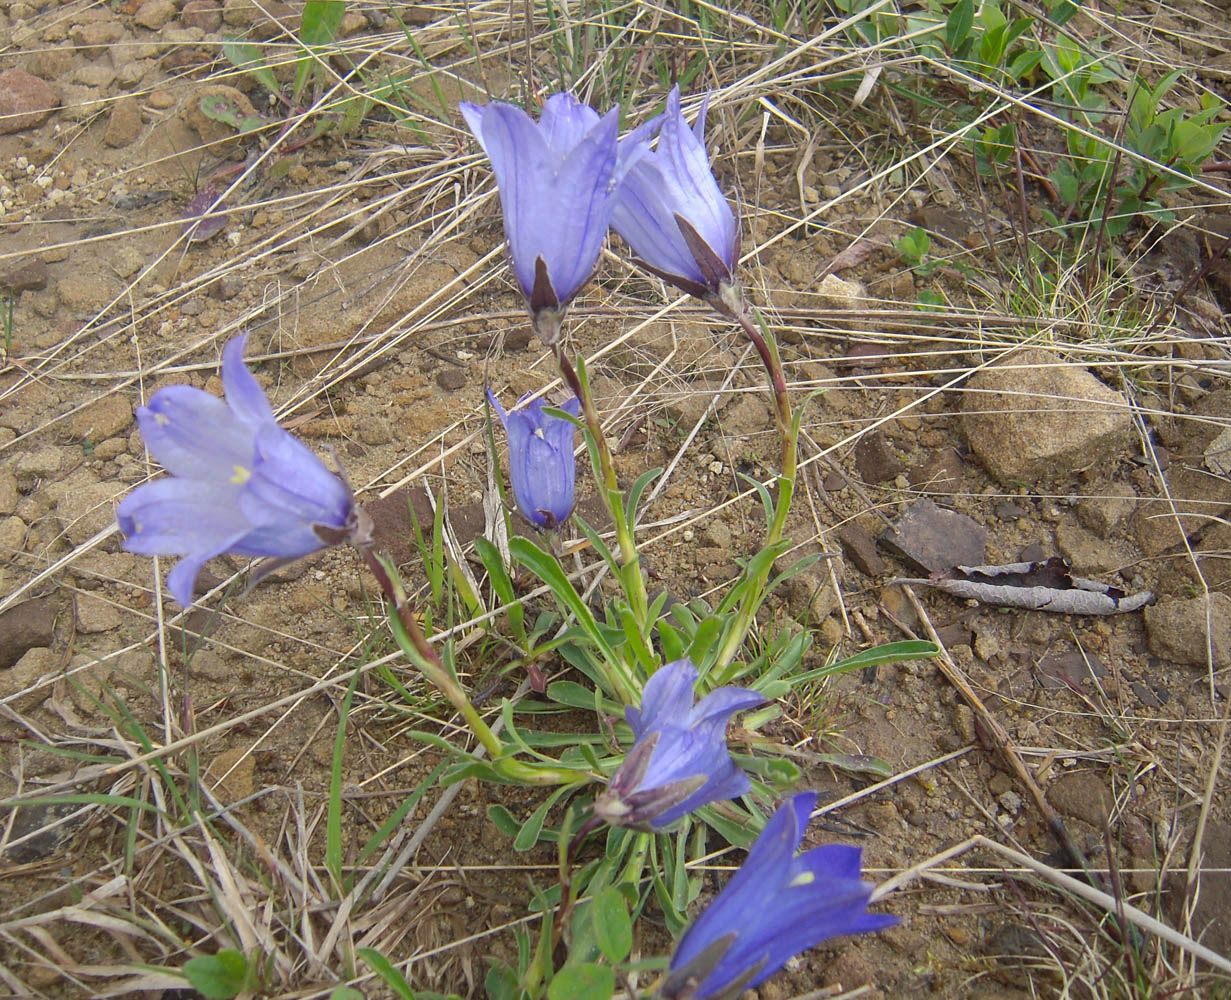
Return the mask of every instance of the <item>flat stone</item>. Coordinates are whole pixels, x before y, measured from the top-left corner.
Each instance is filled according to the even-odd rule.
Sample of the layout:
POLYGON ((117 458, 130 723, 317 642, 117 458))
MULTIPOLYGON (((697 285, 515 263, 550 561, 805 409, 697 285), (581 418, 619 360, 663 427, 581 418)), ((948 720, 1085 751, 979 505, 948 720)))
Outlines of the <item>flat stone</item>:
POLYGON ((18 476, 33 477, 47 476, 60 470, 63 463, 63 454, 61 450, 53 446, 45 446, 18 456, 15 468, 18 476))
POLYGON ((106 130, 103 135, 104 143, 114 148, 121 148, 130 145, 140 136, 142 128, 142 116, 140 103, 135 96, 126 96, 113 103, 106 130))
POLYGON ((1049 783, 1046 792, 1047 801, 1062 815, 1081 820, 1100 830, 1108 821, 1114 806, 1114 799, 1102 778, 1090 771, 1081 771, 1062 775, 1049 783))
POLYGON ((58 603, 53 597, 41 597, 22 602, 0 613, 0 670, 12 667, 31 648, 50 645, 54 636, 55 619, 58 613, 58 603))
POLYGON ((125 34, 123 27, 117 20, 101 20, 75 26, 70 32, 70 36, 77 45, 86 48, 103 48, 121 40, 125 34))
POLYGON ((176 13, 176 4, 170 0, 146 0, 137 10, 133 16, 133 20, 137 25, 152 31, 159 31, 176 13))
POLYGON ((1104 574, 1126 567, 1134 561, 1134 554, 1113 544, 1075 524, 1061 521, 1056 528, 1056 544, 1060 552, 1069 562, 1072 568, 1078 575, 1089 576, 1104 574))
POLYGON ((222 11, 218 0, 187 0, 180 13, 180 22, 187 28, 198 28, 207 33, 218 31, 222 23, 222 11))
POLYGON ((986 563, 987 530, 967 516, 938 506, 926 498, 913 504, 881 535, 880 542, 913 567, 929 574, 943 571, 957 565, 982 565, 986 563))
POLYGON ((63 490, 55 506, 55 515, 65 534, 74 545, 83 543, 115 522, 115 506, 124 491, 120 484, 112 482, 95 482, 85 481, 79 486, 63 490))
POLYGON ((109 276, 87 271, 83 271, 60 280, 56 286, 61 305, 67 308, 78 310, 92 310, 107 303, 117 296, 120 290, 118 281, 109 276))
POLYGON ((1144 610, 1144 620, 1149 648, 1157 657, 1177 663, 1203 668, 1207 667, 1211 648, 1215 670, 1231 666, 1231 596, 1216 592, 1210 594, 1208 608, 1204 597, 1160 602, 1144 610))
POLYGON ((1108 466, 1133 450, 1131 417, 1122 397, 1077 364, 1058 364, 1054 353, 1032 349, 1013 353, 1006 361, 971 378, 964 398, 971 411, 961 417, 962 428, 976 456, 994 477, 1007 485, 1030 484, 1063 479, 1095 465, 1108 466))
POLYGON ((207 766, 204 777, 224 805, 230 805, 247 797, 255 791, 255 763, 253 755, 249 748, 240 747, 221 751, 207 766))
POLYGON ((1105 538, 1127 517, 1132 513, 1136 505, 1137 497, 1132 487, 1126 483, 1116 482, 1099 487, 1096 493, 1082 498, 1075 506, 1076 515, 1082 525, 1099 536, 1105 538))
POLYGON ((877 551, 875 539, 855 522, 848 521, 839 528, 838 537, 846 556, 861 572, 870 577, 878 577, 886 571, 887 564, 877 551))
POLYGON ((911 486, 920 491, 942 495, 954 495, 960 491, 964 462, 956 449, 949 447, 933 454, 924 462, 910 470, 909 479, 911 486))
POLYGON ((27 650, 16 663, 6 670, 0 670, 0 698, 11 699, 6 703, 16 712, 27 712, 41 704, 51 693, 51 683, 55 678, 61 666, 61 656, 49 648, 36 646, 27 650), (45 678, 48 683, 40 684, 45 678))
POLYGON ((23 550, 28 531, 26 523, 19 517, 15 515, 0 515, 0 559, 11 558, 12 554, 23 550))
POLYGON ((8 69, 0 73, 0 135, 16 133, 38 126, 50 115, 59 102, 58 94, 42 79, 19 69, 8 69))
POLYGON ((895 478, 905 470, 905 466, 892 447, 883 432, 877 430, 863 436, 856 445, 854 455, 856 468, 861 479, 868 484, 878 484, 895 478))
POLYGON ((463 370, 449 366, 438 373, 435 380, 438 386, 447 391, 456 391, 465 387, 468 380, 463 370))
POLYGON ((78 594, 76 602, 78 632, 91 634, 108 631, 119 626, 123 621, 121 611, 111 603, 91 594, 78 594))
POLYGON ((134 411, 131 403, 124 395, 117 394, 104 397, 74 414, 69 423, 70 433, 74 439, 98 442, 111 438, 126 431, 134 423, 134 411))
POLYGON ((48 269, 46 263, 38 257, 31 257, 8 269, 0 278, 0 285, 14 291, 23 291, 40 290, 46 287, 48 276, 48 269))
POLYGON ((14 513, 20 495, 18 491, 16 477, 12 470, 7 467, 0 467, 0 515, 8 515, 14 513))

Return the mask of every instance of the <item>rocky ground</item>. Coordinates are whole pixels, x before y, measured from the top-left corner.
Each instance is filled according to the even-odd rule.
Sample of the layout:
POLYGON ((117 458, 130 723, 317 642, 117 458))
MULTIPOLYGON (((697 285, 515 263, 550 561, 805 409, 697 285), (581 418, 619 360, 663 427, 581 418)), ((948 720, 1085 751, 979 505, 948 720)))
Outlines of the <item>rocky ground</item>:
MULTIPOLYGON (((414 564, 406 506, 413 486, 446 498, 461 545, 480 531, 489 475, 481 392, 488 382, 507 400, 553 381, 551 359, 531 337, 505 271, 487 171, 452 118, 397 118, 374 107, 359 128, 274 156, 278 109, 258 83, 219 57, 223 39, 243 34, 289 62, 295 9, 245 0, 125 3, 0 3, 0 282, 12 303, 0 389, 0 793, 48 789, 143 796, 160 778, 126 763, 148 745, 175 744, 167 765, 229 805, 255 839, 236 837, 235 856, 283 858, 308 884, 319 861, 339 701, 357 653, 371 581, 349 552, 328 551, 280 572, 245 596, 214 596, 186 616, 157 602, 151 562, 121 550, 114 503, 151 472, 132 409, 160 386, 186 382, 217 392, 220 347, 239 330, 284 423, 320 451, 335 448, 399 561, 414 564), (224 228, 189 240, 194 195, 231 190, 224 228), (248 135, 201 112, 208 96, 274 123, 248 135)), ((800 449, 806 463, 790 530, 798 554, 826 556, 772 599, 765 618, 817 629, 811 661, 934 630, 1095 867, 1117 869, 1133 903, 1224 955, 1231 951, 1231 815, 1219 775, 1231 660, 1231 390, 1226 383, 1231 270, 1211 255, 1227 232, 1226 173, 1213 173, 1188 221, 1141 254, 1126 248, 1105 302, 1073 292, 1031 312, 979 296, 954 271, 923 279, 903 266, 891 242, 914 225, 975 263, 1011 252, 1017 200, 978 188, 960 156, 900 190, 849 139, 869 127, 853 110, 801 150, 798 134, 735 101, 715 112, 720 181, 743 205, 748 293, 775 318, 796 404, 808 401, 800 449), (1102 617, 1005 608, 916 585, 918 608, 895 581, 966 565, 1037 562, 1052 556, 1126 595, 1155 594, 1145 609, 1102 617), (1194 907, 1186 873, 1199 829, 1205 869, 1194 907), (920 290, 941 287, 953 307, 932 313, 914 309, 920 290), (1133 321, 1183 288, 1179 310, 1133 321)), ((738 475, 770 476, 775 446, 762 378, 737 336, 613 257, 576 309, 575 346, 586 354, 625 484, 650 467, 671 468, 642 533, 651 576, 681 598, 718 594, 758 543, 760 506, 738 475)), ((854 838, 878 881, 980 833, 1059 864, 1045 818, 935 660, 875 667, 785 704, 776 731, 829 804, 820 838, 854 838), (888 763, 892 780, 820 762, 827 754, 870 755, 888 763)), ((187 954, 120 926, 124 914, 158 914, 206 953, 228 942, 226 927, 204 925, 203 876, 119 810, 77 800, 8 811, 0 893, 0 974, 21 996, 103 995, 104 966, 141 961, 180 966, 187 954), (122 871, 129 882, 82 917, 71 906, 122 871)), ((1126 957, 1096 912, 975 852, 889 900, 899 928, 808 953, 757 992, 765 1000, 838 985, 873 995, 1019 998, 1081 991, 1126 957)), ((519 791, 467 785, 407 865, 387 903, 353 918, 351 941, 374 934, 415 986, 481 995, 485 955, 515 953, 506 925, 525 916, 533 865, 551 866, 551 851, 517 854, 486 818, 494 801, 523 817, 536 803, 519 791)), ((437 760, 402 732, 421 725, 374 672, 360 688, 344 770, 349 825, 372 831, 437 760)), ((1153 58, 1201 66, 1200 83, 1228 100, 1227 27, 1175 13, 1153 58)), ((338 42, 354 64, 369 56, 392 70, 423 66, 386 8, 350 6, 338 42)), ((461 59, 453 15, 405 7, 426 59, 461 59)), ((327 952, 275 975, 269 995, 320 995, 342 960, 327 952)), ((500 12, 480 8, 472 32, 493 32, 485 84, 514 78, 500 12)), ((474 75, 414 72, 407 87, 418 95, 475 96, 474 75)), ((1176 983, 1177 952, 1142 943, 1141 960, 1154 984, 1176 983)), ((202 580, 213 589, 244 567, 220 559, 202 580)), ((313 912, 315 925, 312 954, 334 914, 313 912)))

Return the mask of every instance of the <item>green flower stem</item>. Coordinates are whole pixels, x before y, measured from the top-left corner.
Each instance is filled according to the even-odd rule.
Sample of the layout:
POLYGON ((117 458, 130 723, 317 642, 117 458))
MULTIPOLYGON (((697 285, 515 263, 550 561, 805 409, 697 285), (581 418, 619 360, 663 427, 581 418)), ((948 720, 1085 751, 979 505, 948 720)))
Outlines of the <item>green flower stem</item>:
POLYGON ((583 417, 597 450, 602 479, 599 484, 602 497, 614 524, 621 555, 621 568, 624 578, 624 587, 643 637, 649 633, 648 601, 634 538, 626 516, 612 457, 590 390, 588 379, 583 381, 560 345, 556 343, 552 345, 562 377, 581 403, 583 417))
POLYGON ((506 756, 506 747, 482 718, 451 671, 445 666, 428 641, 409 603, 400 581, 388 572, 369 541, 356 546, 395 610, 390 616, 390 627, 398 644, 428 681, 434 685, 462 715, 470 729, 490 756, 492 767, 507 779, 524 784, 543 785, 578 784, 579 772, 542 763, 528 764, 506 756))
MULTIPOLYGON (((746 306, 738 289, 724 284, 711 304, 720 312, 738 324, 757 350, 767 374, 774 403, 775 422, 780 441, 780 471, 777 479, 778 493, 763 548, 775 545, 782 539, 793 495, 797 472, 797 435, 784 373, 775 338, 758 310, 746 306)), ((735 627, 729 631, 714 667, 720 671, 727 667, 741 647, 752 625, 756 613, 762 603, 772 566, 768 566, 756 577, 754 589, 741 604, 737 614, 735 627)), ((717 683, 725 683, 728 679, 719 673, 717 683)))
POLYGON ((448 700, 461 713, 470 729, 494 761, 504 754, 504 745, 481 717, 456 679, 442 662, 428 641, 409 603, 400 581, 389 574, 371 545, 362 545, 360 551, 395 611, 389 618, 391 628, 399 645, 419 670, 448 700))

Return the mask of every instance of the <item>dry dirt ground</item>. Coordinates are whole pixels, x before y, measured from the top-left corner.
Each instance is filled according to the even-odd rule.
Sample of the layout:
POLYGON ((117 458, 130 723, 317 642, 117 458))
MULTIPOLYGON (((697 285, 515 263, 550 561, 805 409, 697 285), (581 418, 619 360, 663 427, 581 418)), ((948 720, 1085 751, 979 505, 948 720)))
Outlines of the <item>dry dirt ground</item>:
MULTIPOLYGON (((157 600, 152 562, 121 550, 114 503, 151 473, 132 408, 162 385, 187 382, 217 392, 220 347, 239 330, 283 422, 320 451, 333 448, 416 583, 406 506, 412 486, 448 499, 460 544, 473 538, 490 481, 480 394, 486 381, 507 401, 556 378, 507 279, 491 176, 456 119, 415 113, 407 126, 376 107, 358 130, 276 157, 268 131, 243 136, 199 113, 207 89, 268 112, 268 95, 219 55, 222 36, 245 33, 286 57, 290 8, 239 2, 43 3, 0 1, 0 92, 46 105, 0 129, 0 284, 14 291, 0 390, 0 794, 79 796, 3 813, 0 968, 15 994, 52 997, 132 992, 136 962, 179 967, 191 952, 250 945, 273 955, 267 995, 323 996, 347 962, 343 946, 378 945, 416 987, 481 996, 486 956, 516 954, 509 924, 524 919, 534 876, 550 882, 551 850, 518 854, 487 818, 494 801, 525 817, 536 796, 469 782, 373 902, 340 917, 323 882, 324 813, 341 699, 352 668, 389 652, 366 616, 372 581, 347 550, 307 558, 244 595, 218 590, 189 615, 157 600), (167 809, 171 786, 228 811, 229 822, 181 831, 90 794, 123 795, 167 809), (210 177, 235 185, 227 227, 206 241, 184 240, 184 207, 210 177)), ((1013 255, 1018 201, 1009 191, 976 184, 965 152, 907 159, 936 136, 893 95, 877 88, 861 110, 833 101, 817 84, 774 82, 825 47, 739 89, 717 75, 711 130, 720 181, 742 206, 748 292, 776 321, 796 406, 808 401, 801 446, 806 463, 790 531, 798 552, 828 557, 773 598, 764 618, 818 629, 808 665, 933 628, 1109 889, 1220 954, 1231 952, 1231 835, 1223 747, 1231 654, 1228 309, 1231 272, 1217 260, 1152 327, 1146 310, 1169 302, 1227 235, 1226 173, 1211 173, 1186 220, 1146 251, 1136 231, 1092 298, 1076 272, 1030 311, 988 261, 1013 255), (891 579, 927 575, 883 536, 926 499, 964 517, 942 524, 939 548, 919 561, 1002 563, 1064 555, 1080 575, 1158 598, 1151 609, 1103 618, 1000 609, 916 587, 925 615, 891 579), (974 263, 991 291, 950 268, 924 280, 905 268, 891 243, 916 225, 949 257, 974 263), (914 309, 920 289, 942 288, 950 306, 931 313, 914 309)), ((733 331, 634 270, 618 248, 574 310, 573 345, 587 356, 624 483, 656 465, 671 468, 642 536, 653 579, 682 598, 718 594, 757 544, 760 506, 737 474, 772 475, 774 440, 762 377, 733 331)), ((932 660, 872 668, 788 701, 773 728, 830 809, 811 836, 861 843, 870 878, 881 881, 979 833, 1064 867, 1037 803, 990 745, 987 728, 932 660), (833 753, 879 757, 893 779, 817 763, 833 753)), ((1196 988, 1184 952, 1149 935, 1118 938, 1106 913, 982 850, 948 861, 886 902, 900 927, 809 952, 756 992, 767 1000, 833 987, 888 997, 1220 995, 1204 965, 1196 988)), ((429 65, 457 67, 430 77, 385 8, 351 6, 339 45, 356 61, 407 72, 419 97, 509 93, 522 73, 521 26, 502 5, 469 9, 472 34, 492 41, 478 72, 457 31, 462 8, 404 8, 429 65)), ((439 760, 405 731, 430 726, 462 738, 426 694, 408 703, 373 669, 357 689, 343 767, 347 860, 439 760)), ((1199 65, 1201 86, 1231 98, 1226 9, 1150 7, 1116 26, 1127 54, 1160 65, 1199 65)), ((400 847, 441 794, 433 788, 405 821, 400 847)), ((244 566, 220 559, 206 583, 224 585, 244 566)), ((639 948, 664 946, 650 914, 639 948)), ((394 658, 391 677, 418 692, 406 665, 394 658)), ((1028 187, 1032 223, 1047 193, 1028 187)))

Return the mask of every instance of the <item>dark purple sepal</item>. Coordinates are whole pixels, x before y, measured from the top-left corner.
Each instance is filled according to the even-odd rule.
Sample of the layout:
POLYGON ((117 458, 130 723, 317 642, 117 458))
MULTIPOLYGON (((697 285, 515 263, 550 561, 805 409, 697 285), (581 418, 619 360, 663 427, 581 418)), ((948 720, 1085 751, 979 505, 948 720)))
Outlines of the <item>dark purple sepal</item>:
POLYGON ((659 733, 652 733, 634 746, 604 792, 598 796, 594 804, 595 814, 609 824, 647 831, 652 829, 650 821, 681 804, 707 784, 707 775, 699 774, 645 790, 637 790, 646 777, 659 737, 659 733))
MULTIPOLYGON (((659 996, 662 1000, 690 1000, 696 995, 696 991, 717 967, 736 939, 737 933, 733 931, 714 940, 685 966, 669 972, 660 989, 659 996)), ((742 974, 719 993, 708 996, 704 1000, 734 1000, 758 974, 765 962, 761 962, 742 974)))
POLYGON ((560 302, 551 280, 546 262, 541 254, 536 258, 534 280, 529 301, 529 307, 532 313, 536 314, 543 311, 560 309, 560 302))
POLYGON ((729 282, 732 276, 728 266, 698 232, 692 224, 677 211, 674 218, 687 245, 695 260, 707 287, 715 290, 723 282, 729 282))
POLYGON ((711 291, 705 285, 692 281, 688 278, 657 268, 639 257, 637 261, 640 267, 676 287, 687 294, 699 299, 706 300, 711 291))

